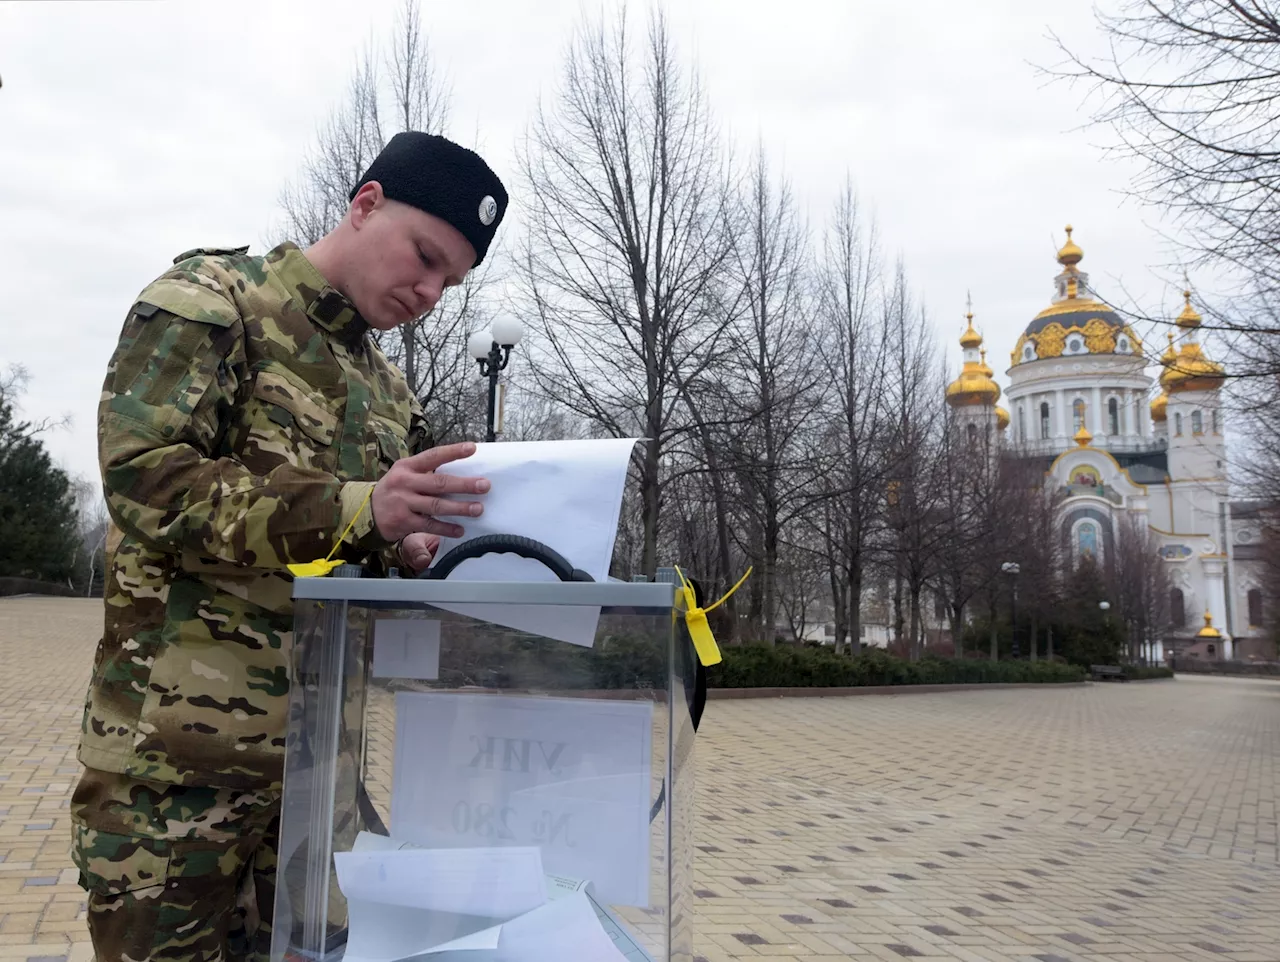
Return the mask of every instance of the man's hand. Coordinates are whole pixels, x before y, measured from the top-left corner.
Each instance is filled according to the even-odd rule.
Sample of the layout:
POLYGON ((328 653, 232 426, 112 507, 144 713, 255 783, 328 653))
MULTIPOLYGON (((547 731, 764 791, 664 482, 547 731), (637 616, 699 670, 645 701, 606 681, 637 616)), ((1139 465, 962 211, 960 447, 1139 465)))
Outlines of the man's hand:
POLYGON ((403 564, 411 569, 416 573, 424 570, 429 567, 439 547, 440 539, 438 535, 416 532, 406 536, 399 544, 399 555, 403 564))
POLYGON ((397 541, 412 533, 426 533, 457 538, 463 535, 462 526, 438 520, 441 516, 478 517, 484 509, 479 502, 449 500, 443 496, 453 494, 486 494, 490 483, 484 479, 437 474, 435 470, 446 463, 472 456, 476 449, 473 443, 468 442, 434 448, 397 461, 375 487, 372 496, 372 513, 378 531, 386 541, 397 541))

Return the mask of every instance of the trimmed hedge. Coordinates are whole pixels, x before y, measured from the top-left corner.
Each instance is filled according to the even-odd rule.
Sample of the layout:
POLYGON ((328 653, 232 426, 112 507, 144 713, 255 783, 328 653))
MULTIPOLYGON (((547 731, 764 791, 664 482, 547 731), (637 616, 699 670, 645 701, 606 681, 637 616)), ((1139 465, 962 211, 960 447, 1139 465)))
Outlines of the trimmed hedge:
POLYGON ((708 669, 708 687, 721 688, 860 687, 935 684, 1034 683, 1066 683, 1084 681, 1087 673, 1080 667, 1057 662, 1001 661, 996 662, 974 659, 945 659, 929 656, 914 662, 873 649, 855 656, 837 655, 832 648, 773 646, 726 647, 722 649, 723 662, 708 669))
POLYGON ((0 578, 0 597, 5 597, 25 594, 66 597, 81 597, 83 593, 74 590, 66 585, 26 578, 5 576, 0 578))
POLYGON ((1141 680, 1174 677, 1174 672, 1167 667, 1151 666, 1123 666, 1125 677, 1131 680, 1141 680))

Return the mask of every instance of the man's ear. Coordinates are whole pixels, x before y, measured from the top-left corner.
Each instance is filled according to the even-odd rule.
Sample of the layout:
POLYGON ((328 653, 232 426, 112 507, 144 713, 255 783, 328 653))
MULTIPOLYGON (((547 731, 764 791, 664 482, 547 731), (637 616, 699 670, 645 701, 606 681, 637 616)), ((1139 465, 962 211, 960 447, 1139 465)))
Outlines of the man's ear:
POLYGON ((350 205, 349 214, 351 225, 358 230, 362 228, 372 212, 385 204, 385 195, 378 181, 370 181, 362 186, 353 198, 350 205))

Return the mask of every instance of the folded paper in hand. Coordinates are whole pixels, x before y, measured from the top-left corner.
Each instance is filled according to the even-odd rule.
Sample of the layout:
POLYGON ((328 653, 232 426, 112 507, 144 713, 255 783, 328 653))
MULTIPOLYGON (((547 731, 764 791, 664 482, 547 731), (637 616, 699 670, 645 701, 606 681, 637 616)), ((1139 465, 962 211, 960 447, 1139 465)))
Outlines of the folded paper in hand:
MULTIPOLYGON (((454 546, 477 537, 496 534, 524 536, 543 543, 600 582, 607 580, 616 537, 629 460, 637 438, 478 444, 474 456, 442 466, 438 473, 486 477, 491 483, 491 492, 478 499, 486 505, 483 516, 464 522, 465 534, 461 539, 443 538, 436 555, 437 561, 454 546)), ((599 607, 515 605, 440 605, 447 610, 551 638, 591 647, 599 618, 599 607)), ((490 555, 462 562, 449 578, 476 581, 553 581, 556 577, 541 563, 510 554, 490 555)))

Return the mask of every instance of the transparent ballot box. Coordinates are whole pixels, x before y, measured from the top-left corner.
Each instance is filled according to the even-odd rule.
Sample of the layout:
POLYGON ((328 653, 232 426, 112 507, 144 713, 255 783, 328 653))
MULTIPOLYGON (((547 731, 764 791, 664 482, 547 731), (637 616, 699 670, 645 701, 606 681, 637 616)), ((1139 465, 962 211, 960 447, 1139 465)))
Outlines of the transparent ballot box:
POLYGON ((272 949, 272 960, 529 962, 692 962, 690 916, 694 653, 670 583, 510 583, 340 576, 299 578, 294 582, 295 628, 272 949))

